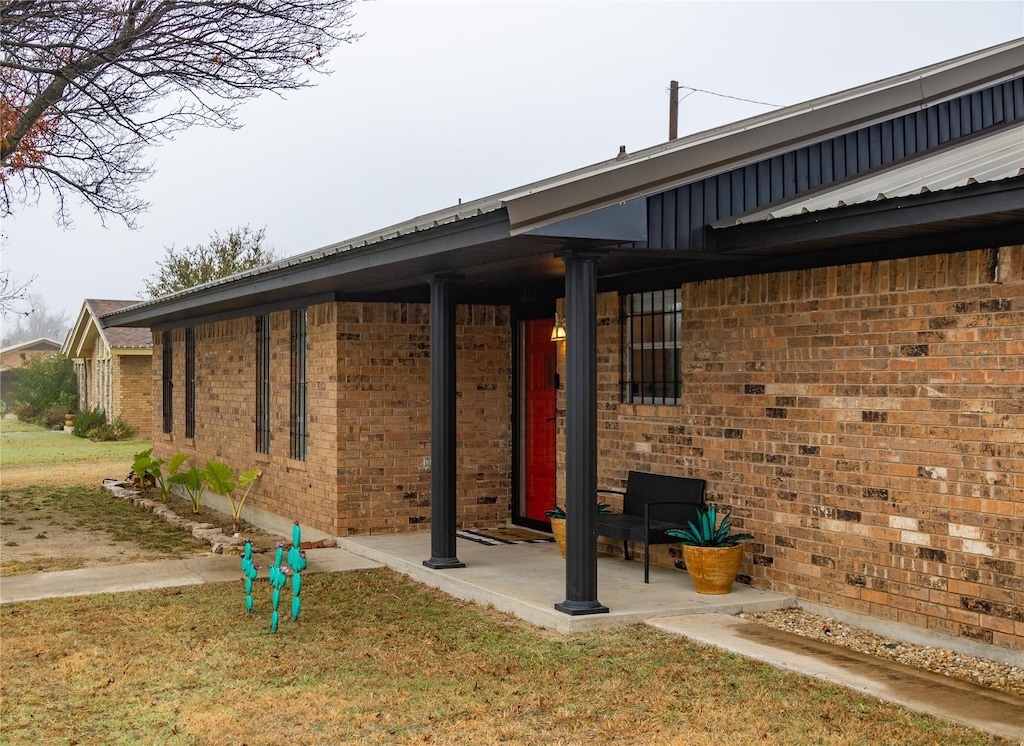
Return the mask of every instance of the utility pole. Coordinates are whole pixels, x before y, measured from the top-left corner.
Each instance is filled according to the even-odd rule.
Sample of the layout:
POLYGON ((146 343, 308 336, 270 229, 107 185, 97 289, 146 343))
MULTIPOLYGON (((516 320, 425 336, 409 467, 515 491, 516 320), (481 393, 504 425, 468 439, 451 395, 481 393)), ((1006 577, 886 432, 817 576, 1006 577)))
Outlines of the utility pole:
POLYGON ((674 80, 670 82, 670 97, 669 120, 669 142, 678 138, 678 122, 679 86, 678 81, 674 80))

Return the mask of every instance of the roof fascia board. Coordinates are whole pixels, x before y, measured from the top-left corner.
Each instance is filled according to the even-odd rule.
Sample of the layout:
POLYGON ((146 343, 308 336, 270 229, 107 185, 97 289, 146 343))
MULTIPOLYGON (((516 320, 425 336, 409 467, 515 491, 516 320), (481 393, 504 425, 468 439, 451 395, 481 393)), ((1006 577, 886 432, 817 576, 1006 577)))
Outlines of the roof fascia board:
POLYGON ((338 299, 335 293, 323 293, 284 301, 247 306, 218 312, 213 312, 186 318, 169 318, 169 314, 163 316, 165 320, 152 325, 151 330, 155 333, 180 328, 194 327, 206 324, 246 317, 268 315, 279 311, 299 309, 334 302, 338 299))
POLYGON ((80 357, 82 342, 88 317, 92 315, 87 303, 83 302, 75 323, 69 331, 61 348, 61 353, 66 357, 71 358, 80 357))
POLYGON ((538 236, 606 240, 617 242, 646 242, 648 236, 646 199, 641 197, 614 204, 601 209, 575 216, 549 224, 525 234, 538 236))
POLYGON ((1021 49, 1024 39, 1019 39, 986 50, 898 76, 782 109, 645 151, 600 171, 544 189, 513 196, 505 201, 513 235, 539 229, 547 224, 630 198, 660 191, 772 156, 924 108, 960 94, 1011 78, 1024 71, 1021 49))
MULTIPOLYGON (((83 309, 86 316, 80 324, 76 323, 74 340, 69 347, 72 351, 73 355, 64 355, 68 357, 81 358, 87 357, 85 351, 93 348, 97 339, 101 339, 105 345, 106 341, 101 332, 98 320, 90 308, 86 305, 83 309)), ((68 338, 72 339, 70 333, 68 338)))
POLYGON ((170 317, 205 316, 201 309, 225 302, 242 302, 244 306, 225 312, 234 317, 247 314, 252 302, 246 299, 257 299, 264 293, 300 286, 305 283, 425 257, 494 241, 509 237, 508 221, 503 209, 424 232, 401 236, 385 242, 342 252, 313 263, 309 262, 269 273, 255 275, 130 307, 105 315, 102 320, 106 326, 153 326, 170 317))

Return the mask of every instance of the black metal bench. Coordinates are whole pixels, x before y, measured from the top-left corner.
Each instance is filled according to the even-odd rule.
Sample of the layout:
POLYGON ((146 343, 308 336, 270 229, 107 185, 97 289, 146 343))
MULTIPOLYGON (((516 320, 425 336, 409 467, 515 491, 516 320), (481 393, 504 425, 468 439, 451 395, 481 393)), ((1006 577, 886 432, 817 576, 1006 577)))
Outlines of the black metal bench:
POLYGON ((622 540, 625 559, 630 560, 629 542, 644 543, 644 582, 649 584, 649 547, 653 544, 677 543, 680 539, 669 536, 664 532, 672 528, 685 527, 689 521, 695 521, 699 510, 704 504, 705 480, 694 478, 630 471, 627 478, 626 491, 610 490, 598 490, 598 493, 617 494, 623 496, 623 512, 619 514, 604 514, 597 517, 597 535, 622 540))

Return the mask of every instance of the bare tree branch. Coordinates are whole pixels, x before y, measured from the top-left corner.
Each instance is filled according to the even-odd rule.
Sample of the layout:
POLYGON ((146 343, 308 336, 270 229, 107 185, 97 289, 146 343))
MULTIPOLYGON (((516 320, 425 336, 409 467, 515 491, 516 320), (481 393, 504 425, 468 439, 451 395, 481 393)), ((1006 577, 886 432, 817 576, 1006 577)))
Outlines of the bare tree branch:
POLYGON ((30 311, 16 308, 18 303, 28 298, 28 288, 34 280, 35 276, 24 282, 17 282, 10 277, 10 269, 0 270, 0 315, 4 318, 27 315, 30 311))
POLYGON ((58 202, 57 221, 68 225, 67 196, 76 195, 102 217, 119 216, 130 226, 148 205, 136 195, 137 186, 154 172, 151 164, 143 161, 143 146, 159 142, 192 125, 237 128, 236 107, 265 91, 281 92, 310 86, 309 74, 328 71, 326 55, 338 45, 359 38, 349 30, 353 0, 0 0, 0 215, 10 215, 17 205, 35 202, 45 189, 54 192, 58 202))

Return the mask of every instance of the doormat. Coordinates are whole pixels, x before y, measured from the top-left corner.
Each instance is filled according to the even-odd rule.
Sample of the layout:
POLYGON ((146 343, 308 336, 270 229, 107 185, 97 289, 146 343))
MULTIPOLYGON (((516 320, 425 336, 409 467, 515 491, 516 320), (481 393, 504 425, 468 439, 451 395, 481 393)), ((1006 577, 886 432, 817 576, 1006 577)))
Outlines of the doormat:
POLYGON ((457 531, 457 537, 490 546, 495 546, 522 543, 539 543, 555 541, 553 537, 539 532, 513 527, 465 530, 457 531))

